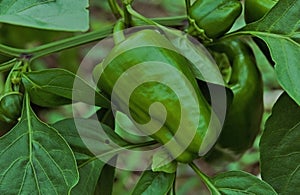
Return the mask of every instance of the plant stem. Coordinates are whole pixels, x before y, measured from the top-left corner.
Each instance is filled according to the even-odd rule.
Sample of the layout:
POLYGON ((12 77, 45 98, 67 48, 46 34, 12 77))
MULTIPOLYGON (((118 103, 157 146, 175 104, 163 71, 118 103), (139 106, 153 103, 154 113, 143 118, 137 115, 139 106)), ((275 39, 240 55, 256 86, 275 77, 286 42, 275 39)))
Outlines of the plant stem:
POLYGON ((188 17, 190 13, 190 7, 191 3, 190 0, 185 0, 186 9, 186 13, 188 17))
POLYGON ((108 0, 108 1, 110 8, 116 19, 119 19, 122 15, 123 17, 123 12, 119 6, 118 5, 116 1, 117 0, 108 0))
MULTIPOLYGON (((68 38, 50 43, 43 45, 30 49, 23 49, 15 48, 0 44, 0 54, 11 57, 20 58, 26 57, 32 60, 66 49, 79 46, 91 42, 103 39, 104 38, 113 32, 113 24, 107 28, 87 33, 68 38)), ((142 25, 149 24, 156 25, 157 23, 163 25, 178 26, 182 26, 184 21, 186 20, 186 16, 172 17, 158 18, 148 19, 136 12, 129 5, 128 7, 130 12, 135 13, 138 19, 133 19, 133 22, 137 25, 142 25)))
POLYGON ((124 21, 125 27, 129 27, 130 26, 132 22, 132 18, 131 13, 130 14, 127 8, 127 6, 130 6, 130 2, 129 4, 126 0, 123 0, 123 4, 124 8, 123 7, 124 15, 124 21))
POLYGON ((110 34, 112 33, 113 26, 110 26, 102 30, 91 32, 73 37, 65 39, 36 48, 35 49, 32 53, 33 53, 33 59, 35 59, 45 55, 66 49, 74 47, 91 42, 98 40, 100 40, 106 37, 110 34))
POLYGON ((18 61, 16 60, 13 64, 13 66, 9 73, 5 82, 4 88, 3 92, 4 90, 4 94, 5 92, 9 92, 13 91, 12 82, 11 84, 11 79, 13 72, 17 69, 22 65, 22 61, 18 61))
POLYGON ((190 163, 189 164, 189 165, 201 179, 206 185, 210 191, 212 195, 221 195, 221 194, 218 189, 214 186, 209 177, 205 174, 192 162, 190 163))
POLYGON ((131 6, 132 5, 126 5, 126 10, 133 16, 141 20, 147 24, 152 25, 158 25, 157 23, 145 17, 134 10, 131 6))
MULTIPOLYGON (((180 16, 164 17, 150 18, 148 19, 162 25, 171 27, 173 26, 177 27, 178 26, 184 26, 186 24, 187 20, 187 16, 184 15, 180 16)), ((145 21, 139 18, 132 18, 133 26, 139 26, 143 25, 148 24, 149 21, 145 22, 145 21)))
POLYGON ((16 57, 15 59, 14 57, 13 59, 8 61, 1 64, 0 65, 0 72, 6 71, 12 68, 17 61, 16 57))
POLYGON ((183 15, 184 16, 175 16, 171 17, 155 18, 149 18, 152 20, 155 22, 156 22, 162 25, 171 26, 183 26, 187 21, 187 16, 183 15))
POLYGON ((125 27, 124 25, 124 21, 121 19, 117 21, 114 27, 113 32, 113 36, 114 42, 115 44, 119 44, 121 42, 125 40, 124 32, 123 31, 125 27))
POLYGON ((21 49, 14 48, 4 45, 0 44, 0 54, 7 56, 13 57, 17 57, 17 58, 21 56, 22 52, 23 54, 25 50, 21 49))
POLYGON ((112 26, 107 27, 107 28, 92 32, 87 33, 73 37, 68 38, 50 43, 36 47, 32 49, 20 49, 14 48, 0 44, 0 54, 2 54, 14 57, 19 57, 26 56, 31 60, 53 53, 66 49, 74 47, 94 41, 103 39, 104 38, 111 34, 113 29, 113 26, 112 26))
POLYGON ((173 182, 172 187, 169 192, 168 195, 176 195, 176 171, 175 173, 175 177, 173 182))

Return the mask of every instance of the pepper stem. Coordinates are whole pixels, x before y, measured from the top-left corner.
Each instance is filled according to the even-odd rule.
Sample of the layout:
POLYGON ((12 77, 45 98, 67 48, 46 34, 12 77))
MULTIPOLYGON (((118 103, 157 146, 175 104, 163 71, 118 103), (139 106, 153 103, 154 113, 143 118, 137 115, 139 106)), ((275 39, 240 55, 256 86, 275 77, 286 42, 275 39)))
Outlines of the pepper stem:
POLYGON ((9 92, 14 91, 12 84, 12 83, 11 79, 14 71, 22 65, 22 61, 16 61, 14 64, 13 68, 10 71, 5 82, 3 93, 5 93, 9 92))
POLYGON ((109 27, 101 29, 96 31, 90 32, 72 37, 60 40, 36 47, 32 49, 19 49, 0 44, 0 54, 4 55, 18 58, 23 56, 26 55, 30 57, 30 61, 31 61, 40 57, 69 48, 76 47, 96 40, 100 40, 108 36, 112 32, 112 28, 110 25, 109 27))
POLYGON ((168 195, 176 195, 176 171, 175 173, 175 177, 173 181, 172 187, 171 188, 167 194, 168 195))
POLYGON ((122 10, 117 3, 116 0, 108 0, 108 1, 110 8, 116 19, 118 19, 125 14, 123 12, 122 10))
POLYGON ((209 177, 205 174, 192 162, 190 163, 189 164, 189 165, 201 179, 206 185, 210 191, 212 195, 221 195, 221 193, 219 191, 213 184, 209 177))
POLYGON ((14 58, 13 59, 6 62, 0 64, 0 72, 6 71, 11 69, 13 67, 17 60, 18 59, 14 58))
POLYGON ((190 7, 191 3, 190 0, 185 0, 186 9, 186 13, 188 17, 190 12, 190 7))
POLYGON ((150 25, 155 25, 155 26, 159 25, 159 24, 145 17, 139 13, 134 10, 129 3, 127 6, 126 4, 126 10, 133 16, 141 20, 150 25))
POLYGON ((130 26, 132 22, 132 18, 131 14, 128 10, 128 7, 126 6, 131 5, 132 1, 128 0, 123 0, 124 9, 123 7, 124 14, 123 19, 124 17, 124 24, 127 28, 128 27, 130 26))
POLYGON ((125 28, 123 19, 121 19, 117 21, 114 27, 113 31, 113 35, 114 43, 116 44, 118 44, 126 39, 125 38, 123 31, 124 29, 125 28))

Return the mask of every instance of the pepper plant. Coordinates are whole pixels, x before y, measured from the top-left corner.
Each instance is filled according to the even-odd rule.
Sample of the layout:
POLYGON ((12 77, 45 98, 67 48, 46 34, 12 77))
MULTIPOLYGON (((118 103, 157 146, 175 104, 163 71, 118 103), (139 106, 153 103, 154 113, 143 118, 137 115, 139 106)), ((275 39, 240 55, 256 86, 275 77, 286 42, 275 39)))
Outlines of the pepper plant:
MULTIPOLYGON (((300 159, 300 94, 299 81, 300 69, 298 65, 300 58, 300 0, 208 0, 182 1, 182 16, 148 18, 135 7, 140 0, 106 0, 105 4, 115 18, 111 24, 94 29, 89 23, 89 2, 65 0, 49 1, 16 1, 12 2, 0 1, 0 64, 0 194, 116 194, 114 176, 119 172, 125 171, 138 172, 139 177, 129 190, 131 194, 184 194, 178 181, 178 174, 183 167, 190 167, 211 194, 300 194, 300 173, 299 169, 300 159), (226 165, 240 161, 253 147, 255 140, 259 140, 259 176, 240 170, 225 168, 212 174, 206 173, 203 163, 213 167, 217 164, 226 165), (88 69, 84 62, 79 66, 74 48, 84 47, 95 41, 99 42, 97 53, 98 62, 88 69), (278 83, 281 93, 275 104, 268 110, 264 105, 269 80, 278 83), (62 114, 56 122, 48 120, 45 114, 62 112, 66 108, 72 112, 72 117, 62 114), (23 34, 35 31, 39 44, 28 46, 23 34), (57 65, 51 67, 48 56, 61 54, 57 65), (28 31, 13 31, 20 40, 16 45, 12 42, 16 37, 8 29, 24 29, 28 31), (268 64, 267 71, 261 64, 263 59, 268 64), (75 109, 89 108, 84 114, 75 109), (64 66, 71 61, 74 67, 64 66), (87 77, 82 70, 90 71, 87 77), (48 37, 55 37, 55 42, 48 37)), ((97 26, 97 20, 92 23, 97 26)))

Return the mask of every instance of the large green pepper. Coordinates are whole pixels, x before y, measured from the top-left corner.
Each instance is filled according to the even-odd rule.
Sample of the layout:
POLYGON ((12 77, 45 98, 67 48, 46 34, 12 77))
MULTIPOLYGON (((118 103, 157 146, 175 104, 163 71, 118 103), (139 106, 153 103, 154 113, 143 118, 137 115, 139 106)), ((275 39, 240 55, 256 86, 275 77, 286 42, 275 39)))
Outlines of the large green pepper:
POLYGON ((217 144, 223 148, 227 148, 236 153, 240 153, 252 146, 253 142, 259 131, 263 112, 263 87, 262 78, 256 64, 253 52, 249 46, 241 40, 237 39, 228 39, 215 43, 211 48, 216 51, 227 55, 231 64, 232 68, 231 76, 228 85, 232 90, 234 95, 232 103, 228 110, 220 137, 217 144))
POLYGON ((250 23, 258 20, 264 16, 278 1, 279 0, 245 0, 245 11, 244 15, 246 23, 250 23))
POLYGON ((190 7, 190 18, 194 19, 199 28, 203 29, 208 37, 213 38, 217 38, 221 36, 227 32, 231 28, 235 21, 242 12, 242 7, 241 3, 237 0, 198 0, 190 7))
POLYGON ((136 87, 130 95, 129 106, 130 114, 137 123, 144 124, 149 122, 153 118, 155 126, 149 127, 139 126, 140 130, 148 134, 154 139, 163 144, 171 155, 179 162, 187 163, 205 154, 215 143, 220 132, 220 124, 214 113, 198 88, 196 81, 189 67, 189 61, 184 57, 176 52, 175 48, 168 39, 156 31, 152 30, 142 30, 129 36, 126 40, 115 46, 105 60, 94 69, 94 77, 98 84, 99 88, 108 95, 111 96, 116 83, 121 76, 123 77, 123 87, 114 92, 118 100, 112 101, 116 109, 125 113, 126 108, 123 105, 126 100, 124 96, 132 87, 137 80, 143 79, 148 80, 136 87), (160 82, 178 85, 181 90, 185 90, 189 93, 181 94, 180 99, 173 90, 160 82), (161 103, 164 107, 167 114, 166 118, 162 119, 160 111, 150 109, 157 102, 161 103), (174 73, 165 71, 167 68, 173 68, 182 75, 186 77, 186 81, 174 73), (144 63, 144 68, 138 69, 135 75, 129 74, 130 70, 135 68, 144 63), (184 125, 180 136, 174 136, 177 132, 178 127, 184 125), (159 63, 159 68, 148 69, 147 67, 159 63), (189 101, 194 92, 196 98, 196 102, 189 101), (200 108, 200 114, 194 111, 197 106, 200 108), (183 112, 188 113, 186 116, 181 116, 183 112), (158 127, 158 131, 154 132, 152 131, 158 127), (173 139, 170 145, 166 144, 173 139), (185 122, 180 121, 182 117, 185 122), (152 79, 155 77, 157 81, 152 79))

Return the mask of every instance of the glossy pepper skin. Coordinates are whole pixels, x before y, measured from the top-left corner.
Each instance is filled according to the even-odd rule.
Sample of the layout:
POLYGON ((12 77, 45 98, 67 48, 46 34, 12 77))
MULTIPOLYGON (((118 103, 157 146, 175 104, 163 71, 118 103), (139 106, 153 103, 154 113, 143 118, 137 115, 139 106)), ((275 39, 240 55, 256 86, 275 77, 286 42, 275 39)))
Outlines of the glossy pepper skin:
POLYGON ((16 63, 13 68, 8 75, 0 93, 0 136, 5 134, 8 131, 17 123, 19 118, 21 115, 23 98, 23 94, 19 92, 19 86, 20 82, 19 77, 19 72, 15 70, 15 67, 21 65, 21 62, 16 62, 16 63))
POLYGON ((22 108, 22 102, 23 96, 21 93, 17 92, 10 92, 6 93, 0 97, 0 121, 4 122, 9 124, 16 123, 18 119, 20 116, 22 108))
POLYGON ((246 23, 250 23, 258 20, 264 16, 278 1, 279 0, 245 0, 245 11, 244 15, 246 23))
POLYGON ((242 12, 242 7, 241 3, 237 0, 198 0, 190 7, 190 18, 194 19, 199 28, 204 29, 206 35, 211 38, 217 38, 225 34, 232 26, 235 21, 242 12))
POLYGON ((222 148, 229 149, 237 154, 243 152, 252 146, 253 142, 259 131, 263 112, 263 84, 261 75, 257 67, 253 52, 249 46, 241 40, 237 39, 228 39, 216 43, 211 48, 216 51, 227 55, 230 61, 232 70, 231 76, 228 85, 232 90, 234 95, 232 103, 228 110, 220 137, 217 143, 222 148))
MULTIPOLYGON (((164 63, 176 69, 183 74, 184 74, 193 88, 196 94, 199 107, 201 113, 196 122, 196 129, 191 130, 187 124, 184 130, 184 136, 177 137, 175 144, 169 146, 165 146, 169 153, 178 161, 183 163, 187 163, 199 157, 199 155, 204 155, 215 143, 220 132, 218 119, 214 116, 216 127, 209 125, 213 112, 198 88, 196 81, 187 65, 188 60, 171 49, 173 46, 163 35, 153 30, 142 30, 133 34, 124 41, 114 47, 110 53, 102 63, 96 66, 93 73, 95 79, 103 71, 98 82, 99 88, 103 90, 106 94, 111 95, 114 86, 118 78, 131 68, 144 62, 159 62, 164 63), (188 135, 193 135, 192 139, 187 140, 188 135), (184 152, 178 154, 180 150, 184 152)), ((166 110, 167 115, 161 128, 157 131, 149 136, 163 144, 168 143, 174 136, 180 123, 181 109, 188 111, 196 105, 188 103, 190 94, 183 97, 182 101, 187 102, 188 106, 182 108, 178 98, 172 89, 158 82, 152 81, 141 84, 134 90, 130 97, 129 106, 131 115, 135 121, 141 124, 144 124, 150 121, 149 108, 155 102, 160 102, 166 110)), ((158 81, 177 83, 181 82, 177 77, 161 71, 164 67, 160 69, 152 69, 156 73, 157 70, 158 81)), ((135 78, 130 78, 128 75, 129 79, 124 81, 128 87, 123 88, 124 91, 117 91, 118 103, 124 102, 122 95, 128 89, 135 78)), ((138 77, 147 79, 153 72, 146 70, 140 70, 138 77)), ((155 113, 155 109, 151 116, 160 122, 160 113, 155 113)), ((121 105, 116 105, 117 109, 122 112, 124 111, 121 105)), ((152 129, 142 128, 141 131, 148 133, 152 129)), ((193 120, 185 117, 185 121, 193 120)), ((182 86, 187 86, 185 82, 182 86)))

